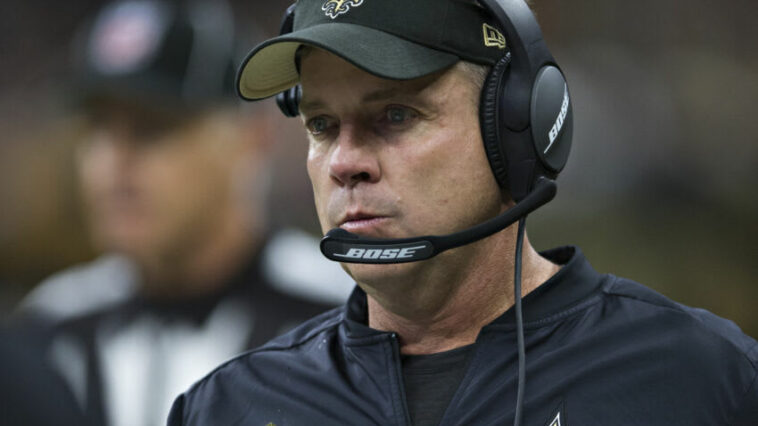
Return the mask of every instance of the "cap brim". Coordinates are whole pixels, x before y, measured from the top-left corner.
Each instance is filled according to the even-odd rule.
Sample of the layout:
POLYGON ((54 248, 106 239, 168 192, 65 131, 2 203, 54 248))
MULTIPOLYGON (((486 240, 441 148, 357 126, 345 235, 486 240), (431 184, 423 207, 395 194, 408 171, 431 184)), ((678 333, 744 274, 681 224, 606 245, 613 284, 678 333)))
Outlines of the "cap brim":
POLYGON ((459 59, 456 55, 429 48, 406 40, 385 32, 359 25, 344 23, 331 23, 317 25, 273 38, 261 44, 252 50, 240 67, 237 77, 237 89, 242 99, 253 100, 267 98, 292 87, 299 82, 299 74, 296 68, 295 55, 298 47, 304 44, 323 49, 343 58, 362 70, 382 78, 404 80, 421 77, 446 68, 456 63, 459 59))

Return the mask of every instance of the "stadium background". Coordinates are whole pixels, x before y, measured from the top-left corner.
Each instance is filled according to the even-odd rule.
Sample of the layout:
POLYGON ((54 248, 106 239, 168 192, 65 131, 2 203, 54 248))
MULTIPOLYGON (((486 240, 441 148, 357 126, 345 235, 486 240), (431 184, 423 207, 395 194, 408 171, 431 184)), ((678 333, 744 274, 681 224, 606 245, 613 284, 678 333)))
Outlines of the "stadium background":
MULTIPOLYGON (((756 247, 758 202, 755 169, 758 164, 758 124, 758 59, 756 52, 758 4, 753 0, 689 0, 685 5, 677 0, 603 1, 534 0, 536 11, 549 45, 568 76, 575 105, 575 139, 568 167, 560 178, 558 199, 530 218, 530 237, 538 249, 564 244, 579 244, 598 270, 633 278, 685 304, 706 308, 737 322, 749 335, 758 336, 758 299, 756 247)), ((95 256, 87 242, 76 187, 73 154, 80 129, 71 118, 64 93, 69 57, 68 41, 81 20, 96 10, 102 2, 90 0, 55 2, 10 0, 0 3, 0 283, 0 313, 6 313, 29 288, 51 272, 95 256)), ((299 225, 315 234, 319 232, 304 166, 306 147, 300 127, 280 116, 276 126, 284 133, 277 149, 276 177, 271 202, 274 224, 299 225)), ((275 35, 286 1, 232 1, 242 37, 253 41, 258 34, 275 35)))

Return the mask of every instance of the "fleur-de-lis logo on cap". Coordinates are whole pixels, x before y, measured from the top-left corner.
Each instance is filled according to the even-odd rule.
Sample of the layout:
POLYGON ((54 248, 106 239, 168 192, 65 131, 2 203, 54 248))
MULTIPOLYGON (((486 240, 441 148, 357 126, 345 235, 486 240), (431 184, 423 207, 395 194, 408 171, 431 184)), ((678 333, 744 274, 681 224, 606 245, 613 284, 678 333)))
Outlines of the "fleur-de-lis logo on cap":
POLYGON ((363 2, 363 0, 327 0, 322 6, 322 10, 325 11, 326 15, 333 19, 342 14, 349 12, 351 7, 356 7, 360 6, 363 2))

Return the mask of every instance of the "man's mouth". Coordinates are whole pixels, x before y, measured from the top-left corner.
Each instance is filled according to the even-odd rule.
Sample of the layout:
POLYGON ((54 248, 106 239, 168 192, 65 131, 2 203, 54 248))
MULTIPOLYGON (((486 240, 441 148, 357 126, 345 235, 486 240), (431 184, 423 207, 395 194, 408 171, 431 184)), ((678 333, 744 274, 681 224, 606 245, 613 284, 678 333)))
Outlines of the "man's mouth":
POLYGON ((360 212, 346 214, 344 218, 339 223, 339 227, 344 229, 350 232, 363 234, 372 233, 385 222, 386 222, 389 217, 375 214, 360 212))

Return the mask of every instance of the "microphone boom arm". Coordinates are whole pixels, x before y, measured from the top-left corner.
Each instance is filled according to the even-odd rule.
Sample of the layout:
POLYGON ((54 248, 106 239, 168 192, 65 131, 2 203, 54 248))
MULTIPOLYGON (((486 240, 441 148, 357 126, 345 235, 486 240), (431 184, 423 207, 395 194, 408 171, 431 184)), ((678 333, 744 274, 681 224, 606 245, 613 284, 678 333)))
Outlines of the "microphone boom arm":
POLYGON ((507 227, 553 199, 557 191, 555 181, 542 177, 537 180, 532 191, 521 201, 505 212, 491 219, 467 229, 452 234, 440 236, 426 236, 395 239, 368 238, 357 235, 340 228, 331 229, 321 241, 320 248, 325 257, 338 262, 378 264, 403 263, 428 259, 444 251, 474 242, 489 236, 507 227))

